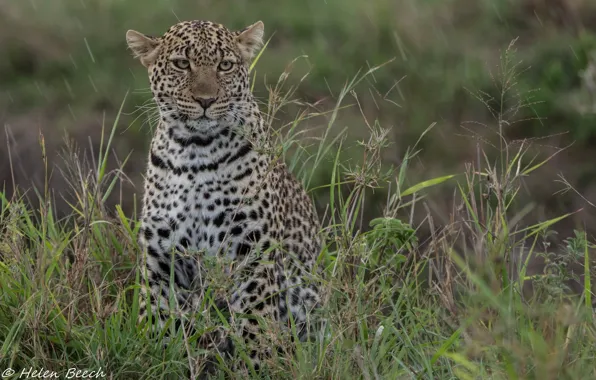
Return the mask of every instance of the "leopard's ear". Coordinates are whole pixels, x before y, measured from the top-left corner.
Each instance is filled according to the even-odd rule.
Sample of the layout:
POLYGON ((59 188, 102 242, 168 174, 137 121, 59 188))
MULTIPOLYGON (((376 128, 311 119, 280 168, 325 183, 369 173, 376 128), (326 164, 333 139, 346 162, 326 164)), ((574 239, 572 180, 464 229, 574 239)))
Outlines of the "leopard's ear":
POLYGON ((128 30, 126 34, 126 38, 128 46, 132 51, 134 56, 139 59, 144 66, 148 67, 155 62, 159 53, 160 43, 159 39, 145 35, 139 32, 132 30, 128 30))
POLYGON ((250 62, 263 43, 264 25, 262 21, 259 21, 251 25, 238 32, 236 39, 238 47, 243 58, 246 62, 250 62))

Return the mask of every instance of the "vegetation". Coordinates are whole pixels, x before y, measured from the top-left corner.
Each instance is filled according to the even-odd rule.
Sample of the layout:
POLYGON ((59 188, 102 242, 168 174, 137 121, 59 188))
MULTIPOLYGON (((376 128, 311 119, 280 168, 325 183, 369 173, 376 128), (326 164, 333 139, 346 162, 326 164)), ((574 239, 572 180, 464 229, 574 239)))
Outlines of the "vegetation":
MULTIPOLYGON (((326 269, 321 279, 327 294, 322 313, 328 328, 319 340, 291 345, 276 326, 266 326, 271 343, 286 348, 267 361, 263 378, 464 379, 588 379, 596 377, 596 330, 592 210, 586 177, 592 169, 587 161, 557 161, 570 150, 548 148, 564 129, 579 142, 572 149, 587 152, 592 139, 589 90, 577 74, 589 67, 595 34, 578 26, 594 7, 587 3, 560 1, 577 6, 577 12, 559 22, 534 9, 541 28, 509 0, 398 2, 380 0, 370 3, 328 0, 324 5, 310 0, 278 7, 274 17, 266 2, 234 1, 234 12, 218 2, 200 2, 199 16, 240 27, 249 19, 263 19, 268 29, 276 32, 255 67, 255 86, 282 156, 318 202, 326 245, 319 259, 326 269), (578 164, 555 177, 552 162, 578 164), (537 35, 558 22, 565 24, 547 36, 537 35), (409 127, 397 134, 397 120, 409 127), (548 188, 547 203, 537 188, 548 188), (549 137, 537 139, 545 126, 549 137)), ((65 375, 70 368, 98 371, 113 379, 159 378, 176 379, 198 374, 206 353, 193 347, 197 337, 179 335, 165 347, 159 339, 149 339, 136 322, 138 287, 138 204, 131 183, 138 183, 154 111, 150 106, 131 109, 149 98, 148 91, 127 93, 147 86, 144 72, 121 70, 127 60, 123 37, 126 28, 158 33, 198 5, 187 0, 155 1, 149 9, 141 9, 140 0, 56 2, 8 2, 0 5, 0 44, 10 52, 0 64, 0 81, 12 115, 38 113, 46 118, 41 133, 28 137, 7 127, 6 191, 0 192, 0 376, 7 370, 42 369, 65 375), (77 145, 69 141, 56 160, 56 125, 66 126, 73 136, 84 136, 77 145), (39 147, 40 159, 12 155, 24 140, 39 147), (32 174, 28 167, 41 168, 40 180, 16 190, 20 173, 32 174), (78 147, 90 137, 90 150, 78 147)), ((222 361, 217 377, 235 376, 222 361)), ((205 330, 218 320, 197 321, 205 330)))

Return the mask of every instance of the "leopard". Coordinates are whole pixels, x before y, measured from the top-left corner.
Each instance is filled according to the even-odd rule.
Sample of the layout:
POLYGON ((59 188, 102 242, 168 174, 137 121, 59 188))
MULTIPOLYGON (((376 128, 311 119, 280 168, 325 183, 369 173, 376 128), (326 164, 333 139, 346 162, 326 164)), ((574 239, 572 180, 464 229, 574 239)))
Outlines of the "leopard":
MULTIPOLYGON (((322 248, 319 220, 313 200, 276 151, 274 142, 251 87, 250 66, 263 45, 264 25, 261 20, 241 30, 231 30, 213 21, 194 20, 180 22, 172 26, 161 36, 151 36, 130 29, 126 34, 127 47, 148 71, 150 87, 159 117, 151 140, 145 174, 138 246, 142 249, 139 322, 153 318, 156 329, 164 329, 168 320, 190 321, 203 305, 208 287, 205 262, 212 257, 228 259, 224 275, 231 279, 230 289, 216 302, 228 309, 232 336, 249 347, 248 362, 257 371, 272 348, 258 344, 258 336, 263 333, 259 320, 273 321, 286 328, 294 325, 299 339, 304 339, 314 312, 321 307, 320 283, 315 280, 321 273, 320 253, 322 248)), ((224 346, 225 334, 210 336, 211 347, 224 346)))

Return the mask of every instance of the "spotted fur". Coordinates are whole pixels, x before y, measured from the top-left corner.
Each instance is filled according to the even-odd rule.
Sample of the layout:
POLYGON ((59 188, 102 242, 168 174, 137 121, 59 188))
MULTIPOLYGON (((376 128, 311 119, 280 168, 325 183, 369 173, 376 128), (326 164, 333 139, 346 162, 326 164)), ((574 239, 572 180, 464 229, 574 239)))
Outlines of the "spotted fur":
MULTIPOLYGON (((231 312, 288 322, 291 315, 299 331, 304 331, 311 312, 321 303, 317 286, 309 277, 317 270, 316 259, 320 250, 319 225, 310 199, 282 161, 272 155, 262 116, 250 91, 248 70, 250 62, 262 42, 263 24, 259 22, 239 32, 233 32, 219 24, 203 21, 192 21, 175 24, 161 37, 150 37, 134 31, 127 32, 127 42, 132 51, 148 69, 151 88, 160 113, 160 120, 151 143, 145 182, 140 243, 144 251, 143 268, 145 287, 140 314, 143 321, 151 312, 160 328, 168 318, 197 312, 205 291, 202 260, 206 257, 224 257, 232 261, 230 274, 234 284, 225 302, 231 312), (177 300, 173 310, 170 306, 171 295, 177 300)), ((235 333, 249 344, 255 341, 259 332, 257 319, 235 318, 235 333)), ((257 369, 263 350, 251 349, 249 357, 257 369)))

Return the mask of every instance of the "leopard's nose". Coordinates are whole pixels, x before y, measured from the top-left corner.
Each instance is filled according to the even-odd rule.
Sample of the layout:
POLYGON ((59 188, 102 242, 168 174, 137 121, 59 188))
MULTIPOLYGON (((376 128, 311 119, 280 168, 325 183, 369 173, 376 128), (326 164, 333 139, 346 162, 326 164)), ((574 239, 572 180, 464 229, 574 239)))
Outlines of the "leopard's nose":
POLYGON ((195 101, 196 101, 200 104, 203 109, 205 109, 209 108, 212 104, 216 102, 217 98, 207 98, 197 97, 193 97, 195 101))

